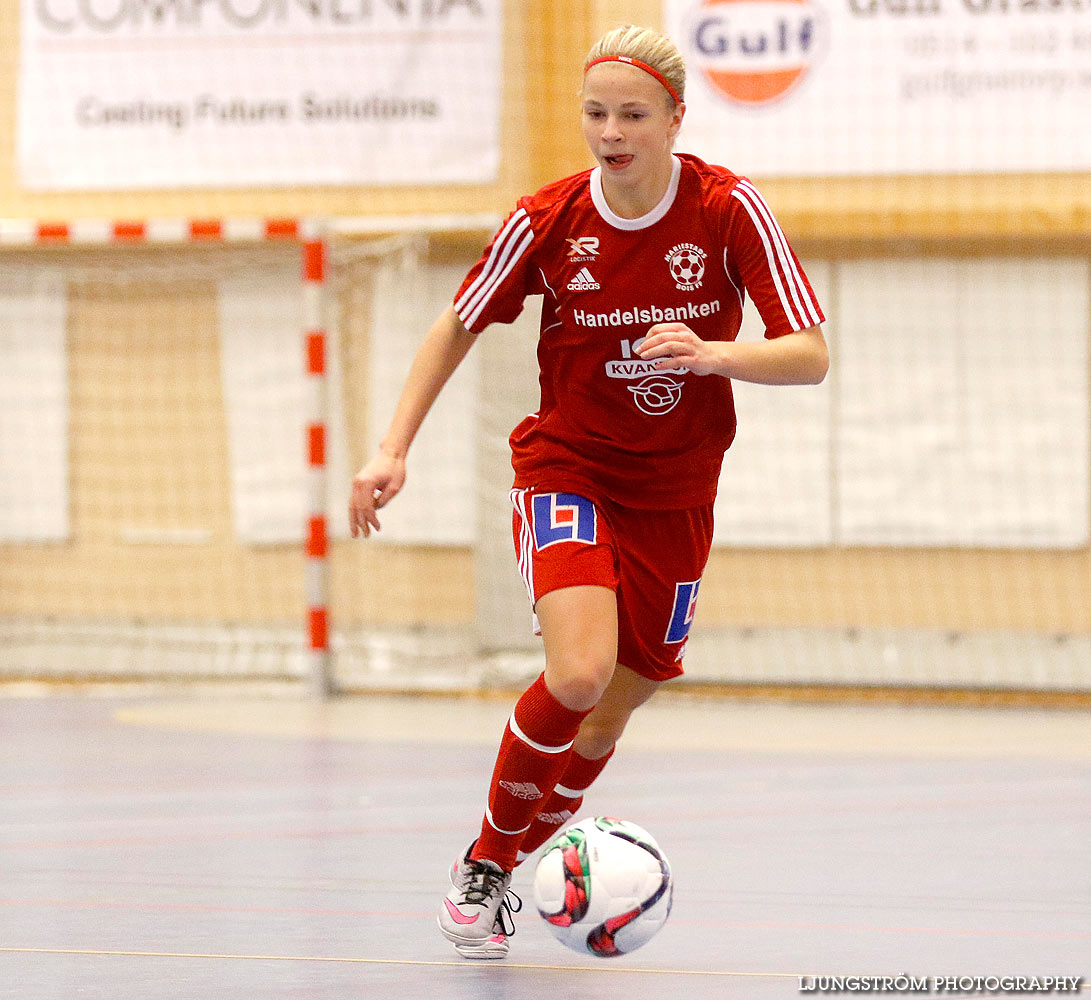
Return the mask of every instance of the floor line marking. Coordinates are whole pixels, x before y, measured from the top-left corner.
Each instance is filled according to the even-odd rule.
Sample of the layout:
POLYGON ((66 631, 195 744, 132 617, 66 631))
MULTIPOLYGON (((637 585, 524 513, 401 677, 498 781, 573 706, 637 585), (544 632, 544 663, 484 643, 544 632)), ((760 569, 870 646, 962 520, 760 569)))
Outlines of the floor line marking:
MULTIPOLYGON (((253 961, 301 962, 341 964, 360 964, 471 968, 472 964, 465 961, 439 961, 349 957, 297 956, 185 953, 141 951, 13 947, 0 947, 0 953, 9 953, 106 957, 130 957, 253 961)), ((799 975, 786 973, 703 970, 637 968, 621 966, 601 967, 509 963, 503 962, 502 968, 541 971, 596 972, 636 974, 751 978, 775 978, 800 979, 799 975)))
MULTIPOLYGON (((324 916, 375 917, 394 919, 418 920, 431 917, 431 912, 382 911, 347 908, 230 906, 224 905, 101 900, 19 899, 0 897, 0 909, 17 907, 70 908, 167 912, 230 913, 324 916)), ((788 931, 821 931, 910 935, 936 935, 1090 940, 1091 932, 1040 931, 1036 930, 889 926, 877 924, 827 924, 792 922, 684 919, 675 917, 671 926, 788 931)))

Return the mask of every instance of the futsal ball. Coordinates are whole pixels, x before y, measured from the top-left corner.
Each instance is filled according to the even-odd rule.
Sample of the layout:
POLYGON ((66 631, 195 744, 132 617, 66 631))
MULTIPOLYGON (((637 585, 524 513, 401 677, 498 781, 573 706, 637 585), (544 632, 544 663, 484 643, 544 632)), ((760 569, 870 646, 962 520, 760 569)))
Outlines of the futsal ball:
POLYGON ((603 957, 613 957, 631 952, 648 942, 663 926, 671 910, 673 885, 669 862, 651 835, 633 822, 598 816, 569 826, 548 845, 535 870, 534 897, 538 909, 553 935, 563 944, 576 951, 603 957))

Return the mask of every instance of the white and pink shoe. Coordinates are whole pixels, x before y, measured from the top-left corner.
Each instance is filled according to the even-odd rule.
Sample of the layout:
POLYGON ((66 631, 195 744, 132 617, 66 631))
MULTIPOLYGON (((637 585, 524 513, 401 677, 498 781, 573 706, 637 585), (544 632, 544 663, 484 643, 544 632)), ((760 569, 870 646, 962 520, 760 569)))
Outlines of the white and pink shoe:
POLYGON ((438 922, 441 931, 462 957, 472 959, 497 959, 506 957, 509 949, 508 939, 514 932, 513 913, 521 910, 522 902, 515 893, 509 891, 512 875, 490 861, 469 859, 472 844, 463 856, 457 859, 451 869, 452 889, 444 899, 439 911, 438 922))

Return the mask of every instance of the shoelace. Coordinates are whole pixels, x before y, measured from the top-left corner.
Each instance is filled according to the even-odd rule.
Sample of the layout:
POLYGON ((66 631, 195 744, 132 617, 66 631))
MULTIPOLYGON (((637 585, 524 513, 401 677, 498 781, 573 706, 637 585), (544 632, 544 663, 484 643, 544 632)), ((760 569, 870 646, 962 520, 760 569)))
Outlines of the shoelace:
POLYGON ((493 929, 509 937, 515 934, 515 925, 513 915, 521 910, 523 903, 521 897, 509 888, 499 907, 493 929))
POLYGON ((514 935, 515 927, 513 915, 522 909, 523 902, 520 896, 511 889, 504 891, 503 886, 507 875, 487 864, 471 862, 472 870, 471 883, 464 892, 464 897, 469 903, 481 904, 498 893, 505 892, 499 905, 493 929, 508 936, 514 935))

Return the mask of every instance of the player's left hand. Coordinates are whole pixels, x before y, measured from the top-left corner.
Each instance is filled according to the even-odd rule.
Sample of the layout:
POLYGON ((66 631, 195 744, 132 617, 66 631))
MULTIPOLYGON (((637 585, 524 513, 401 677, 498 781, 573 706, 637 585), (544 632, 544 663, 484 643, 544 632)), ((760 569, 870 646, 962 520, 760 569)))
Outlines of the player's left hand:
POLYGON ((723 360, 721 353, 722 345, 718 342, 704 342, 684 323, 661 323, 651 327, 647 336, 637 347, 637 352, 643 360, 659 359, 656 368, 663 369, 684 367, 699 375, 716 374, 723 360))

